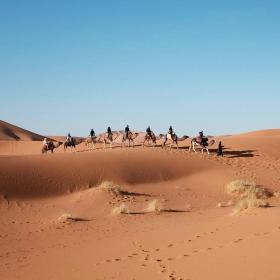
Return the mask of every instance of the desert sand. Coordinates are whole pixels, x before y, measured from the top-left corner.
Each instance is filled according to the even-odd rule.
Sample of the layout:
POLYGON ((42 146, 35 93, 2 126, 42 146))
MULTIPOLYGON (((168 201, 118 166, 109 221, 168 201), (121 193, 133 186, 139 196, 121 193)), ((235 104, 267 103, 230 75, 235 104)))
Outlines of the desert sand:
POLYGON ((103 149, 100 143, 95 150, 86 149, 84 143, 77 146, 77 152, 63 151, 62 145, 52 154, 40 154, 43 136, 0 122, 0 279, 69 279, 187 279, 191 280, 218 279, 275 280, 280 278, 279 258, 280 254, 280 199, 278 195, 280 188, 280 129, 258 131, 229 136, 215 137, 225 145, 224 157, 216 157, 217 143, 210 150, 210 155, 187 151, 191 140, 180 142, 180 149, 144 147, 120 148, 118 144, 112 149, 103 149), (225 191, 225 185, 234 180, 249 180, 270 190, 273 196, 267 199, 270 207, 249 208, 235 213, 231 195, 225 191))

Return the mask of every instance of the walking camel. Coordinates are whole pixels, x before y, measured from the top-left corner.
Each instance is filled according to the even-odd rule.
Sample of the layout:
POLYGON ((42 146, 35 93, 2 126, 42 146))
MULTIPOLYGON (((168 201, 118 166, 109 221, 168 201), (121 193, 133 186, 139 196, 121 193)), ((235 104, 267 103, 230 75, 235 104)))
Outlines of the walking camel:
POLYGON ((84 140, 86 148, 89 149, 91 148, 91 150, 95 149, 97 147, 95 146, 97 142, 97 137, 95 136, 89 136, 84 140))
POLYGON ((124 134, 123 134, 121 146, 123 147, 127 140, 128 142, 128 143, 129 148, 132 141, 132 147, 134 147, 134 143, 135 137, 136 139, 139 134, 140 133, 133 133, 130 131, 126 134, 128 135, 124 134))
POLYGON ((164 148, 167 142, 170 141, 171 141, 170 148, 169 146, 170 150, 172 148, 174 144, 175 144, 178 150, 179 146, 178 148, 178 142, 180 141, 184 141, 184 140, 189 138, 188 136, 184 136, 179 138, 175 133, 171 134, 169 133, 165 135, 164 141, 162 145, 162 148, 164 148))
POLYGON ((103 147, 104 149, 106 148, 106 144, 109 143, 110 147, 111 150, 114 142, 118 137, 118 133, 106 133, 102 135, 101 135, 98 140, 99 141, 103 143, 103 147))
POLYGON ((54 143, 53 141, 48 141, 48 144, 47 145, 43 145, 42 149, 41 150, 42 154, 44 154, 48 152, 49 150, 52 153, 55 151, 53 150, 57 148, 64 143, 60 142, 58 142, 54 143))
POLYGON ((163 136, 161 133, 158 137, 153 133, 155 132, 151 132, 149 135, 148 132, 145 136, 144 142, 142 144, 143 148, 146 142, 147 142, 148 145, 150 145, 150 141, 151 141, 154 148, 156 145, 156 141, 161 139, 163 136))
POLYGON ((199 138, 201 137, 191 138, 191 144, 189 148, 189 151, 194 150, 192 151, 196 152, 195 146, 201 148, 202 155, 204 151, 205 150, 209 156, 210 153, 208 147, 214 145, 216 141, 217 140, 213 139, 208 143, 208 139, 209 140, 207 137, 203 137, 203 139, 199 138))

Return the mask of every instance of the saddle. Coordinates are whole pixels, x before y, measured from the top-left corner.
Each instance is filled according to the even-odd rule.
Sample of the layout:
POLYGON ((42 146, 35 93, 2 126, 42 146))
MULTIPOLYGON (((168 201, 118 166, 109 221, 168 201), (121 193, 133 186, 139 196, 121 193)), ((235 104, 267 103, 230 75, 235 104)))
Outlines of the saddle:
POLYGON ((198 144, 202 144, 202 138, 199 136, 198 135, 195 139, 195 140, 198 144))
POLYGON ((208 146, 208 138, 206 137, 201 138, 199 135, 197 138, 196 136, 196 142, 201 145, 206 146, 208 146))

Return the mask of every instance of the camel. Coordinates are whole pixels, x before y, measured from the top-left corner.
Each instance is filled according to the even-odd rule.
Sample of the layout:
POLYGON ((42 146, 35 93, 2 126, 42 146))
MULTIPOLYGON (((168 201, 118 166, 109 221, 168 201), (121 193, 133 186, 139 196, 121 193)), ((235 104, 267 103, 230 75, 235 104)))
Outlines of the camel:
POLYGON ((96 136, 90 137, 92 136, 88 136, 85 140, 84 139, 85 145, 87 149, 91 147, 91 151, 92 150, 96 148, 95 146, 97 142, 97 138, 96 136))
POLYGON ((49 141, 47 146, 45 145, 43 146, 41 150, 42 154, 47 153, 49 151, 51 151, 52 154, 54 150, 55 149, 57 148, 64 143, 61 142, 58 142, 54 143, 53 141, 49 141))
POLYGON ((112 149, 113 142, 118 138, 118 133, 109 133, 111 134, 106 133, 103 135, 99 136, 98 141, 103 142, 104 147, 103 145, 104 150, 106 148, 106 144, 109 143, 110 145, 110 149, 112 149))
POLYGON ((206 150, 209 156, 210 153, 208 147, 214 145, 216 141, 217 140, 213 139, 208 143, 208 138, 206 137, 203 138, 203 141, 201 141, 200 137, 196 137, 191 139, 191 144, 189 148, 189 151, 194 150, 192 151, 196 152, 195 147, 196 146, 197 146, 201 149, 202 155, 205 149, 206 150))
POLYGON ((168 140, 171 141, 170 148, 170 150, 175 143, 178 150, 179 146, 178 148, 178 142, 180 141, 184 141, 184 140, 189 138, 188 136, 184 136, 180 138, 174 133, 172 134, 169 133, 165 135, 164 141, 162 145, 162 149, 164 147, 168 140))
POLYGON ((132 133, 130 130, 127 135, 125 134, 123 134, 121 147, 123 147, 123 145, 124 145, 127 140, 129 145, 128 145, 130 148, 130 144, 132 141, 132 147, 134 147, 134 139, 140 134, 138 133, 132 133))
POLYGON ((79 139, 79 140, 73 137, 72 136, 69 142, 68 140, 64 142, 64 153, 69 146, 72 153, 73 149, 76 153, 76 146, 82 142, 84 141, 81 139, 79 139))
POLYGON ((147 141, 148 145, 150 145, 150 141, 152 141, 152 144, 154 148, 156 145, 156 141, 161 139, 163 135, 161 134, 158 138, 152 131, 151 134, 146 133, 144 141, 142 145, 144 148, 144 146, 147 141))

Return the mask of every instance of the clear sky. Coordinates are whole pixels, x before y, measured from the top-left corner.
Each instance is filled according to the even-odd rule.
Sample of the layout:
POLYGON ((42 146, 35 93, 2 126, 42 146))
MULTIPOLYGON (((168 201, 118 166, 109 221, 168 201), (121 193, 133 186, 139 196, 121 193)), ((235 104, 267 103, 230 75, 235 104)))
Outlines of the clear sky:
POLYGON ((115 129, 123 129, 127 123, 132 129, 143 130, 149 125, 157 132, 165 132, 171 123, 178 134, 195 135, 201 128, 208 134, 226 134, 268 128, 280 128, 280 1, 237 0, 233 1, 161 0, 110 0, 96 1, 52 0, 44 1, 0 0, 0 119, 7 121, 42 134, 51 135, 63 135, 69 132, 75 135, 87 135, 92 127, 98 132, 105 130, 108 125, 115 129))

